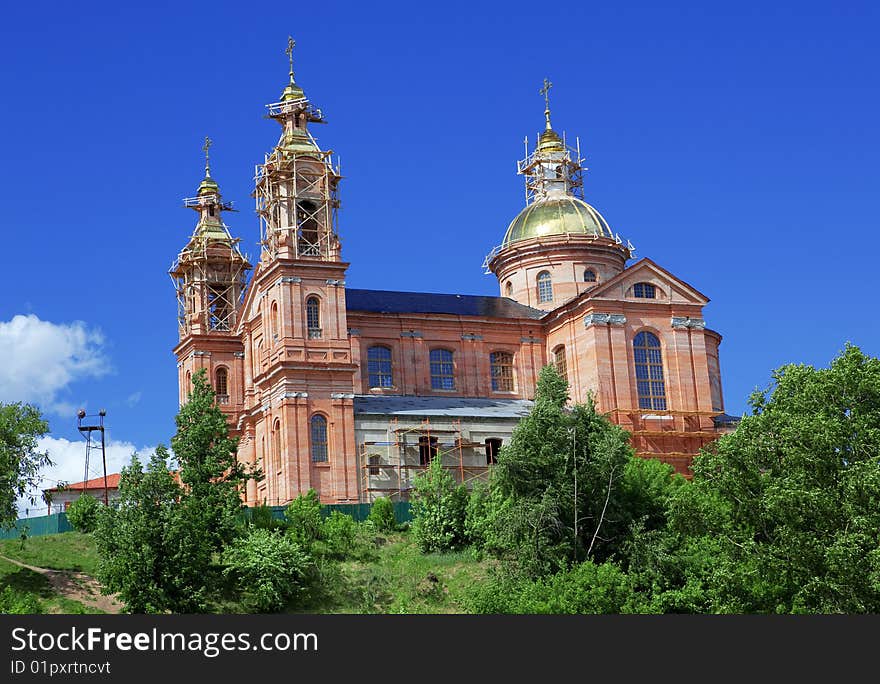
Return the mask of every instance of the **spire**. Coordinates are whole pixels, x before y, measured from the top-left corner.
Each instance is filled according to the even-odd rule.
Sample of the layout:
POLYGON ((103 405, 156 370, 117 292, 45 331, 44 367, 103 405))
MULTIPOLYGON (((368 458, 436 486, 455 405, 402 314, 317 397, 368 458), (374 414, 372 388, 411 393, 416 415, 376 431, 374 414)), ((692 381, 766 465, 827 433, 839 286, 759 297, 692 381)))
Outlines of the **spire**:
POLYGON ((553 84, 548 78, 543 78, 543 85, 538 92, 543 96, 545 104, 544 112, 545 128, 540 134, 534 151, 530 153, 526 142, 526 158, 517 163, 517 172, 526 177, 526 200, 528 204, 546 199, 567 196, 582 197, 582 184, 583 160, 580 155, 579 143, 576 150, 567 148, 563 140, 551 126, 551 111, 549 94, 553 84))
POLYGON ((213 142, 210 138, 206 136, 204 144, 202 148, 205 154, 205 176, 199 186, 197 193, 199 196, 208 195, 216 195, 219 199, 219 187, 215 180, 211 177, 209 159, 209 150, 213 142))
POLYGON ((543 95, 545 100, 545 111, 544 111, 546 123, 546 130, 552 130, 550 115, 551 114, 549 100, 549 93, 553 85, 546 76, 543 81, 543 86, 538 92, 543 95))
POLYGON ((304 91, 297 85, 294 79, 293 58, 293 52, 296 42, 290 35, 288 38, 287 47, 284 52, 288 56, 289 64, 289 81, 282 93, 280 101, 299 100, 305 97, 304 91))
POLYGON ((546 76, 543 82, 543 86, 538 92, 544 96, 545 102, 545 108, 544 112, 545 118, 545 130, 539 135, 538 150, 557 151, 562 151, 563 147, 562 141, 558 134, 552 129, 550 115, 551 113, 549 101, 549 93, 553 85, 546 76))
POLYGON ((213 142, 207 135, 202 149, 205 154, 205 179, 211 179, 210 173, 209 150, 213 142))

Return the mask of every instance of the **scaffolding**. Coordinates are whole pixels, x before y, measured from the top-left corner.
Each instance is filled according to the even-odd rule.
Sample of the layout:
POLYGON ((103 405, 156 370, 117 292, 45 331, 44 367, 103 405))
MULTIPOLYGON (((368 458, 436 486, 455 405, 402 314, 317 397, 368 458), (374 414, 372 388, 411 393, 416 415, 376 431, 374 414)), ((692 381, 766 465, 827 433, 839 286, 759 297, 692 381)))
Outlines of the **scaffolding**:
POLYGON ((338 157, 334 165, 332 150, 322 152, 306 127, 306 123, 325 123, 322 112, 311 105, 306 98, 267 104, 269 118, 279 121, 283 128, 282 136, 274 150, 264 157, 264 162, 256 166, 254 196, 260 223, 261 245, 273 256, 284 251, 294 258, 334 260, 340 255, 337 229, 339 201, 337 187, 342 177, 338 157))
POLYGON ((488 462, 481 463, 476 449, 486 449, 486 444, 465 439, 461 429, 461 421, 457 419, 450 421, 452 427, 442 428, 432 424, 428 418, 423 419, 419 425, 401 426, 397 418, 392 418, 386 430, 386 441, 363 441, 358 446, 358 462, 360 498, 362 502, 370 502, 380 495, 395 501, 408 501, 415 477, 429 468, 434 459, 440 459, 443 468, 452 474, 456 482, 470 488, 476 481, 486 481, 491 466, 488 462))
POLYGON ((613 416, 612 420, 630 433, 632 445, 638 455, 643 457, 676 460, 692 459, 701 449, 719 438, 724 431, 709 427, 706 423, 724 412, 720 411, 652 410, 636 408, 613 408, 608 412, 613 416), (686 451, 682 450, 683 440, 687 440, 689 447, 686 451))
POLYGON ((219 195, 210 194, 184 200, 184 206, 196 209, 203 213, 190 240, 172 264, 169 272, 175 287, 178 306, 178 324, 181 337, 190 333, 214 331, 228 332, 233 330, 237 322, 237 315, 244 297, 247 281, 247 273, 251 267, 249 260, 238 248, 239 239, 232 236, 227 225, 219 219, 212 221, 205 217, 204 210, 209 207, 221 210, 231 210, 231 205, 221 202, 219 195))

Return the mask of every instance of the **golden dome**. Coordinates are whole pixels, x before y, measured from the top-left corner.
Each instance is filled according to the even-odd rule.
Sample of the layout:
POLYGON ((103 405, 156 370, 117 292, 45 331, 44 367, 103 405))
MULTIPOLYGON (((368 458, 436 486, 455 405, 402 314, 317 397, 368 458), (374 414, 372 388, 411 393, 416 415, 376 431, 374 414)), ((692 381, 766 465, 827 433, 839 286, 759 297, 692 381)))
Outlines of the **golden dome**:
POLYGON ((614 238, 612 231, 603 217, 591 205, 573 196, 567 195, 537 201, 527 206, 510 224, 503 240, 502 248, 518 241, 539 237, 570 234, 614 238))

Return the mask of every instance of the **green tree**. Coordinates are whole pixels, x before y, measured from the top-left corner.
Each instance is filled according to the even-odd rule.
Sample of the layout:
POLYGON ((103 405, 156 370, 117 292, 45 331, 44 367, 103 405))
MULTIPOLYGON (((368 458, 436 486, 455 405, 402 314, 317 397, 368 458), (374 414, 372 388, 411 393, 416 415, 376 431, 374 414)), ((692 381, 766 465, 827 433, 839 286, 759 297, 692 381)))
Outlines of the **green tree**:
POLYGON ((413 518, 412 529, 413 538, 423 552, 446 551, 460 547, 465 544, 465 519, 468 500, 468 494, 464 485, 456 485, 453 478, 442 465, 440 454, 433 458, 429 467, 415 478, 413 486, 412 507, 413 518))
POLYGON ((69 521, 76 531, 86 533, 90 533, 94 531, 97 524, 99 512, 101 505, 95 497, 87 494, 83 494, 69 506, 66 512, 69 521))
POLYGON ((230 438, 227 419, 216 403, 216 394, 208 382, 205 370, 201 369, 192 378, 193 388, 186 404, 182 406, 176 418, 177 433, 171 440, 171 447, 179 467, 179 479, 186 493, 181 502, 185 513, 202 532, 199 544, 204 546, 203 555, 209 556, 231 540, 235 532, 237 517, 242 508, 241 493, 246 482, 258 473, 249 473, 236 457, 238 438, 230 438))
POLYGON ((246 472, 236 459, 236 440, 229 438, 226 418, 215 404, 215 396, 203 370, 193 376, 193 390, 177 417, 177 432, 171 441, 178 466, 179 485, 168 471, 167 452, 163 447, 158 448, 145 473, 135 458, 120 484, 119 509, 101 515, 97 534, 103 582, 107 589, 121 593, 128 609, 133 612, 158 612, 193 613, 207 610, 215 599, 222 572, 218 559, 224 548, 235 536, 242 508, 240 492, 247 479, 260 474, 246 472))
POLYGON ((592 400, 567 410, 568 384, 552 366, 546 366, 540 373, 533 410, 516 427, 509 443, 502 449, 490 480, 491 498, 486 507, 491 520, 488 530, 484 530, 490 550, 516 560, 533 577, 565 569, 574 563, 586 560, 604 561, 620 550, 627 537, 633 516, 627 512, 620 485, 632 456, 627 433, 597 413, 592 400))
POLYGON ((319 495, 314 489, 310 489, 305 495, 301 494, 288 504, 284 514, 288 524, 289 533, 304 549, 311 549, 314 542, 322 537, 323 525, 319 495))
POLYGON ((643 587, 652 584, 658 606, 664 610, 703 610, 713 612, 801 612, 846 613, 880 613, 880 360, 866 356, 857 348, 849 345, 825 370, 803 365, 785 365, 774 372, 771 387, 751 395, 752 415, 743 418, 739 426, 695 459, 693 483, 682 488, 670 502, 669 533, 654 536, 653 543, 644 546, 633 568, 639 570, 643 587))
POLYGON ((48 432, 48 424, 42 417, 38 409, 30 405, 20 403, 4 404, 0 403, 0 528, 8 529, 13 526, 18 516, 17 501, 22 497, 29 496, 29 501, 33 506, 38 500, 30 493, 36 490, 41 481, 38 473, 42 467, 53 465, 47 453, 39 451, 37 441, 48 432))
POLYGON ((177 503, 183 492, 168 469, 168 451, 160 445, 144 470, 136 454, 132 458, 131 465, 122 469, 119 486, 119 496, 112 507, 101 507, 94 536, 99 556, 98 578, 107 593, 118 593, 129 613, 159 613, 173 610, 181 604, 181 596, 188 588, 179 576, 175 549, 182 540, 175 539, 172 533, 177 528, 174 521, 177 513, 177 503))

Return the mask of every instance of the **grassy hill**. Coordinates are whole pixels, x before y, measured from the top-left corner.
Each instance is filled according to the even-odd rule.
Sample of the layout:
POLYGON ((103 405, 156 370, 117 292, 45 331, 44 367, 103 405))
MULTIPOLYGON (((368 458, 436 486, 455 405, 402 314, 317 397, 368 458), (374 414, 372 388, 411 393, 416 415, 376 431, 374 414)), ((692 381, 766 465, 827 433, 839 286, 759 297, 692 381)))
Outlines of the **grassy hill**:
POLYGON ((4 540, 0 542, 0 612, 49 613, 99 613, 111 611, 115 608, 111 600, 100 595, 99 589, 92 578, 97 565, 96 549, 91 536, 74 532, 30 538, 23 543, 18 540, 4 540))
MULTIPOLYGON (((467 592, 485 576, 492 561, 476 559, 470 552, 443 554, 422 554, 405 532, 377 538, 375 554, 367 560, 341 562, 329 571, 326 591, 297 610, 312 613, 466 613, 467 592)), ((94 580, 98 559, 94 541, 90 535, 69 532, 29 538, 23 544, 18 540, 0 540, 0 590, 0 612, 93 613, 118 611, 120 607, 107 597, 102 597, 94 580), (17 566, 16 561, 31 567, 17 566)), ((236 613, 240 608, 234 604, 224 604, 217 609, 236 613)))

